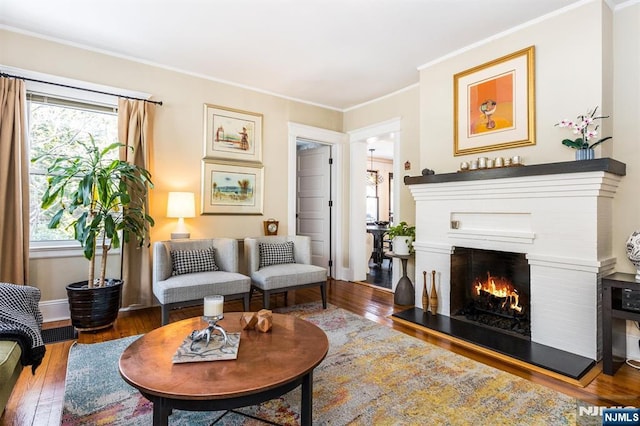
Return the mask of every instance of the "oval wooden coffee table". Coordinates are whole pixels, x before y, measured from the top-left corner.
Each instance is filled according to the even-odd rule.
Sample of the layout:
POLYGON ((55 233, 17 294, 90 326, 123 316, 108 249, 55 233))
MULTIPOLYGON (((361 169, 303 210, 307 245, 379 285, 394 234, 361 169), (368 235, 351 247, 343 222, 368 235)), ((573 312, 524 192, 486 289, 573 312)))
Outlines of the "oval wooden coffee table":
POLYGON ((218 323, 228 332, 241 332, 237 360, 200 362, 173 364, 172 357, 187 335, 194 330, 204 328, 205 324, 200 317, 175 322, 149 332, 130 345, 120 357, 119 366, 120 373, 125 381, 136 388, 153 403, 153 425, 166 425, 172 409, 195 411, 227 410, 257 404, 280 396, 301 385, 302 394, 300 420, 303 425, 312 425, 312 392, 313 370, 325 358, 329 346, 326 334, 314 324, 293 316, 273 313, 273 329, 267 333, 250 330, 241 331, 240 320, 241 312, 224 313, 224 319, 218 323))

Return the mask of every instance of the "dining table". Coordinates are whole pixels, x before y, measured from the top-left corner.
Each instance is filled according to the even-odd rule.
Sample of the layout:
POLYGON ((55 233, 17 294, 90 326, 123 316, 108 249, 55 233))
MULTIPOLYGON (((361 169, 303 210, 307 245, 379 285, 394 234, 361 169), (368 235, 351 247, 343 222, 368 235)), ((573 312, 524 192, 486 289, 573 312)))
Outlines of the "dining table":
POLYGON ((374 240, 372 255, 374 263, 376 266, 380 267, 384 258, 384 250, 383 248, 384 236, 389 230, 388 225, 367 224, 367 233, 372 233, 374 240))

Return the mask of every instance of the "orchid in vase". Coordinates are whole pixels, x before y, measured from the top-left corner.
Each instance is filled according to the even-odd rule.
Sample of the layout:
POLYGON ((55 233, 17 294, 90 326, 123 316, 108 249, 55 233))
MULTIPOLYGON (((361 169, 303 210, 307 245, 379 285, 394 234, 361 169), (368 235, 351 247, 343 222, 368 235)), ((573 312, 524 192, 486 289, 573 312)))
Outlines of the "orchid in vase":
POLYGON ((561 127, 568 128, 572 131, 574 135, 580 135, 575 139, 563 139, 562 144, 571 148, 578 149, 592 149, 603 142, 613 137, 608 136, 591 143, 589 142, 598 136, 599 123, 598 125, 595 120, 600 120, 605 118, 609 118, 609 116, 595 116, 599 107, 595 107, 593 110, 583 115, 578 115, 576 121, 565 119, 557 123, 556 126, 561 127))

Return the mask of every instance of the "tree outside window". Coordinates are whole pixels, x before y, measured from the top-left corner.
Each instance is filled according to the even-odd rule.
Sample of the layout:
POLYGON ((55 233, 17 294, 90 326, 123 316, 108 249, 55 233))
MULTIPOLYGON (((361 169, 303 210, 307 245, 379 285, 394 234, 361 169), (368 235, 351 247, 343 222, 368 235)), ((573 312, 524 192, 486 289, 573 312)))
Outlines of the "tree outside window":
MULTIPOLYGON (((38 95, 28 95, 29 143, 30 150, 29 155, 32 160, 46 153, 64 152, 71 154, 79 150, 78 140, 88 140, 90 133, 101 146, 105 147, 117 141, 117 113, 113 107, 107 107, 59 99, 53 99, 38 95)), ((43 161, 30 163, 30 241, 70 241, 74 239, 73 229, 63 225, 56 229, 49 229, 48 224, 55 209, 41 210, 40 205, 46 186, 45 174, 48 164, 43 161)), ((113 152, 113 159, 117 159, 117 152, 113 152)))

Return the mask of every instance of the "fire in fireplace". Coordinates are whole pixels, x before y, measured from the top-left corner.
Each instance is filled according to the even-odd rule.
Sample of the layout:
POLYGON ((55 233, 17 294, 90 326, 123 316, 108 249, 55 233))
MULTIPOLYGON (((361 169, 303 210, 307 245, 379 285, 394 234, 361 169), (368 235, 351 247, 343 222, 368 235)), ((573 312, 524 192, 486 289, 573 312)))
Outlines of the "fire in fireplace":
POLYGON ((530 338, 530 276, 528 262, 523 254, 465 248, 456 248, 451 259, 451 312, 453 317, 513 334, 521 337, 530 338))
POLYGON ((477 278, 473 284, 475 290, 474 299, 478 305, 478 309, 485 309, 500 314, 509 316, 523 314, 524 309, 520 302, 520 298, 518 290, 514 287, 509 279, 502 277, 493 277, 489 271, 485 280, 477 278))

